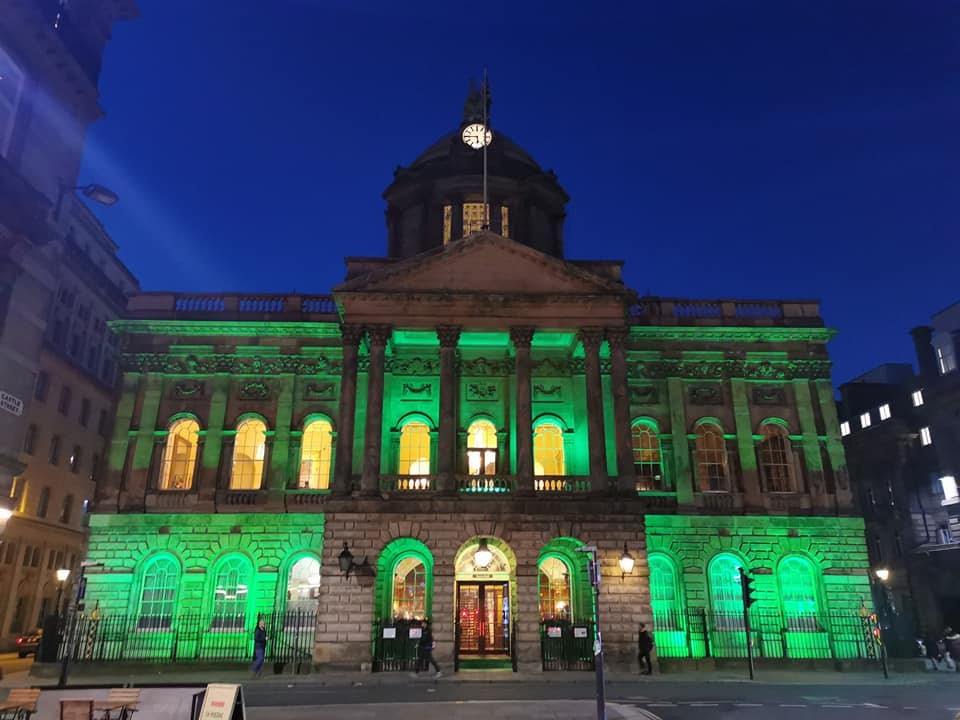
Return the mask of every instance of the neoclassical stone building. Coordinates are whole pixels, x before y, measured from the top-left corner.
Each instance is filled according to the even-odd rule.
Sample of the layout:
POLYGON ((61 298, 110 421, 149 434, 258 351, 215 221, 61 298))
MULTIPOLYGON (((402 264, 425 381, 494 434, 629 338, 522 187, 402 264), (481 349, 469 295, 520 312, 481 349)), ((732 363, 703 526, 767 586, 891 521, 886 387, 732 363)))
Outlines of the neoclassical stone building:
POLYGON ((140 294, 113 328, 122 335, 123 387, 104 481, 91 527, 86 611, 127 623, 124 642, 181 659, 203 656, 203 642, 248 650, 257 616, 268 616, 281 642, 290 612, 312 612, 308 636, 314 663, 401 668, 422 617, 432 618, 439 662, 466 667, 581 667, 591 662, 594 604, 581 545, 598 547, 602 573, 599 599, 607 660, 622 667, 635 662, 637 625, 654 621, 660 657, 736 656, 745 650, 739 566, 756 578, 757 650, 769 657, 854 657, 867 654, 860 614, 870 602, 862 521, 854 515, 830 381, 827 330, 814 301, 708 301, 639 297, 621 281, 621 262, 566 259, 561 238, 566 192, 526 152, 498 133, 489 147, 489 231, 481 195, 480 153, 463 144, 458 129, 397 174, 387 191, 388 257, 348 258, 346 280, 324 296, 140 294), (625 553, 636 561, 630 574, 618 562, 625 553))

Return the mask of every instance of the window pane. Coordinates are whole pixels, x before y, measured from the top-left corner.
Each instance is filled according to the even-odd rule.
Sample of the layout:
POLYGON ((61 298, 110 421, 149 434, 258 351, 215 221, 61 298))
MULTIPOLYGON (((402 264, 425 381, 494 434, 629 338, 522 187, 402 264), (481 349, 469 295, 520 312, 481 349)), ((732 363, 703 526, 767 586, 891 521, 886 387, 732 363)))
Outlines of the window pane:
POLYGON ((170 428, 165 446, 158 489, 165 490, 184 490, 191 488, 196 463, 199 438, 199 425, 195 420, 189 419, 177 420, 170 428))
POLYGON ((220 565, 215 581, 213 615, 211 628, 215 630, 243 630, 245 626, 250 577, 249 565, 245 559, 234 557, 225 561, 220 565))
POLYGON ((305 557, 300 559, 292 566, 288 577, 286 609, 289 621, 291 615, 307 612, 315 612, 318 603, 321 578, 319 561, 311 557, 305 557))
POLYGON ((695 449, 698 477, 701 491, 705 492, 718 491, 729 491, 727 476, 727 460, 725 442, 721 428, 717 425, 706 423, 697 427, 696 432, 695 449))
POLYGON ((443 243, 444 245, 450 242, 452 233, 452 207, 448 205, 443 206, 443 243))
POLYGON ((395 567, 393 577, 392 612, 394 619, 423 619, 426 615, 426 570, 423 563, 415 557, 408 557, 399 561, 395 567))
POLYGON ((661 555, 651 554, 649 558, 651 604, 654 617, 654 626, 656 630, 675 630, 682 627, 680 614, 682 609, 678 592, 677 574, 673 562, 661 555))
POLYGON ((179 565, 172 558, 161 558, 151 563, 144 576, 137 627, 143 630, 156 630, 167 629, 171 627, 179 579, 179 565))
POLYGON ((480 420, 471 424, 468 430, 467 445, 468 471, 470 475, 492 475, 496 473, 496 459, 497 437, 496 429, 490 421, 480 420))
POLYGON ((264 463, 266 435, 266 426, 261 420, 244 420, 238 428, 236 434, 230 484, 230 489, 249 490, 259 489, 261 485, 264 463))
POLYGON ((510 227, 509 208, 506 206, 501 206, 501 235, 505 238, 510 238, 510 227))
POLYGON ((788 438, 784 429, 778 425, 768 423, 762 428, 764 437, 759 446, 759 460, 766 491, 771 492, 793 492, 791 453, 788 438))
POLYGON ((410 422, 403 426, 400 439, 398 475, 428 475, 430 471, 430 434, 428 426, 421 422, 410 422))
POLYGON ((550 557, 540 562, 539 571, 540 617, 541 621, 552 620, 563 620, 570 621, 572 616, 571 602, 570 573, 568 566, 561 560, 555 557, 550 557))
POLYGON ((310 422, 304 431, 302 439, 300 469, 298 483, 298 487, 302 489, 328 489, 330 480, 332 448, 332 426, 328 421, 320 419, 310 422))
POLYGON ((735 557, 728 555, 720 555, 711 562, 708 573, 711 608, 715 615, 715 622, 718 629, 728 630, 743 627, 743 601, 739 569, 741 564, 735 557))
POLYGON ((464 203, 462 207, 463 209, 463 236, 465 237, 471 233, 482 230, 486 224, 485 219, 485 207, 483 203, 464 203))
POLYGON ((560 476, 565 475, 565 461, 562 431, 559 426, 551 423, 543 423, 536 428, 534 435, 534 474, 538 476, 560 476))
POLYGON ((778 572, 784 611, 788 628, 792 630, 806 630, 813 631, 818 629, 816 615, 818 610, 815 571, 811 563, 804 558, 795 557, 785 559, 780 565, 778 572))
POLYGON ((636 478, 637 490, 642 491, 657 490, 662 489, 662 474, 661 455, 659 437, 656 429, 643 423, 633 425, 632 432, 633 456, 636 478))

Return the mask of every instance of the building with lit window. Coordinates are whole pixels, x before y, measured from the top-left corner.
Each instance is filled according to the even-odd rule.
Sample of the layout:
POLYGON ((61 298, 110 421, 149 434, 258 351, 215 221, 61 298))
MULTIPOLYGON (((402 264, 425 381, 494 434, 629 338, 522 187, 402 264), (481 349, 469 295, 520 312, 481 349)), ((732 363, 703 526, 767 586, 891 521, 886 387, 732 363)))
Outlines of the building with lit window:
MULTIPOLYGON (((91 0, 69 3, 45 0, 0 3, 0 496, 4 514, 12 512, 0 535, 0 647, 12 648, 19 633, 32 631, 54 607, 58 594, 70 595, 70 581, 58 587, 57 569, 69 569, 75 578, 85 550, 85 522, 114 414, 118 344, 107 323, 124 311, 127 296, 139 286, 117 256, 117 246, 75 193, 87 128, 103 114, 98 103, 98 83, 102 54, 114 23, 136 15, 133 0, 91 0)), ((102 186, 86 186, 84 194, 104 203, 116 199, 102 186)))
POLYGON ((660 659, 744 656, 742 567, 756 580, 754 644, 766 658, 858 658, 874 652, 862 612, 870 603, 863 522, 855 515, 832 392, 826 343, 832 336, 813 301, 694 300, 639 296, 623 284, 620 261, 566 259, 562 235, 566 195, 556 178, 500 132, 489 146, 489 213, 483 208, 481 153, 465 145, 458 129, 433 145, 387 187, 387 256, 347 259, 346 279, 328 295, 142 293, 130 299, 127 318, 111 325, 122 337, 122 392, 91 530, 87 601, 89 637, 112 633, 90 650, 94 658, 248 658, 256 618, 268 620, 279 659, 378 669, 408 669, 422 620, 431 618, 440 664, 468 667, 590 668, 596 609, 583 546, 596 546, 600 562, 599 599, 607 658, 615 667, 635 664, 638 623, 653 623, 660 659))
POLYGON ((852 480, 865 520, 872 567, 889 569, 888 592, 878 593, 877 604, 888 603, 891 625, 896 627, 901 645, 908 647, 914 636, 939 637, 945 625, 960 629, 960 498, 957 486, 960 467, 960 379, 955 360, 960 339, 960 304, 956 304, 933 316, 931 325, 912 329, 920 373, 909 364, 885 364, 842 385, 839 414, 852 480))

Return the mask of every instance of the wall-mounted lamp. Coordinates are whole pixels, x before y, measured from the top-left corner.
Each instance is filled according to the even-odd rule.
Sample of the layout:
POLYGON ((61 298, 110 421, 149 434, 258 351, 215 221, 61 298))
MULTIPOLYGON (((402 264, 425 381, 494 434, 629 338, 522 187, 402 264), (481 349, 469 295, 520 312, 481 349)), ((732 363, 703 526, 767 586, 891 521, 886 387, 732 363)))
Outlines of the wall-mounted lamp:
POLYGON ((344 540, 343 548, 338 557, 338 564, 341 571, 345 574, 346 578, 350 577, 352 571, 356 576, 373 577, 375 573, 370 565, 366 555, 361 563, 357 563, 349 549, 348 543, 344 540))
POLYGON ((891 573, 889 569, 885 567, 880 567, 882 568, 877 568, 874 572, 875 575, 881 582, 886 583, 889 579, 891 573))
POLYGON ((635 560, 628 552, 626 543, 625 542, 623 552, 619 559, 619 563, 622 573, 622 579, 628 574, 632 574, 635 564, 635 560))
POLYGON ((474 555, 473 560, 474 566, 477 570, 489 567, 493 559, 493 555, 488 546, 486 538, 481 538, 479 542, 479 546, 474 555))

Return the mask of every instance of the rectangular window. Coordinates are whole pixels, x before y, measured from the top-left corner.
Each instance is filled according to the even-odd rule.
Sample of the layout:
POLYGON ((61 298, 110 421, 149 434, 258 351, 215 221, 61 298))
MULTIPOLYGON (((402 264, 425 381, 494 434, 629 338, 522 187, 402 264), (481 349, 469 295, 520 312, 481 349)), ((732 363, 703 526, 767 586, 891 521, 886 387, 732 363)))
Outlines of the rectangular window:
POLYGON ((75 474, 78 473, 81 461, 82 451, 81 446, 75 445, 69 460, 70 471, 75 474))
POLYGON ((463 238, 471 233, 482 230, 486 225, 486 218, 485 205, 482 203, 464 203, 462 207, 463 229, 463 238))
POLYGON ((860 415, 860 420, 861 428, 868 428, 871 424, 871 418, 869 412, 865 412, 860 415))
POLYGON ((98 420, 97 431, 100 436, 105 437, 107 433, 108 417, 107 411, 105 409, 101 409, 98 416, 98 420))
POLYGON ((443 208, 443 244, 446 245, 452 240, 452 205, 445 205, 443 208))
POLYGON ((89 480, 96 483, 100 459, 99 454, 94 453, 92 457, 90 471, 89 480))
POLYGON ((920 432, 921 446, 927 446, 932 444, 932 437, 931 432, 929 427, 921 427, 920 432))
POLYGON ((849 421, 843 421, 840 425, 840 430, 841 436, 847 436, 851 433, 849 421))
POLYGON ((91 404, 88 398, 84 397, 81 402, 81 408, 79 418, 80 424, 85 427, 88 425, 91 408, 91 404))
POLYGON ((12 138, 18 107, 22 92, 24 77, 22 72, 9 55, 0 48, 0 156, 7 156, 12 138))
POLYGON ((61 390, 58 405, 58 410, 61 414, 66 415, 69 413, 72 397, 72 389, 68 386, 64 386, 61 390))
POLYGON ((501 206, 501 235, 505 238, 510 238, 510 229, 509 208, 506 206, 501 206))
POLYGON ((57 434, 51 437, 48 459, 49 463, 53 465, 57 465, 59 461, 60 442, 60 438, 57 434))
POLYGON ((954 476, 941 476, 939 480, 943 494, 942 505, 950 505, 960 503, 960 496, 958 496, 958 487, 954 476))
POLYGON ((879 415, 881 421, 891 418, 891 412, 889 404, 884 404, 879 407, 879 415))
POLYGON ((912 403, 914 407, 918 407, 924 405, 923 393, 922 388, 921 390, 917 390, 912 393, 912 403))
POLYGON ((34 453, 37 431, 37 426, 31 423, 27 428, 24 440, 23 450, 26 454, 33 455, 34 453))
POLYGON ((874 562, 882 562, 884 558, 883 557, 883 551, 882 544, 881 540, 879 536, 875 536, 872 543, 873 547, 874 555, 874 562))
POLYGON ((48 373, 44 371, 39 371, 37 375, 35 387, 34 398, 40 401, 45 401, 49 390, 49 383, 50 379, 48 373))
POLYGON ((957 369, 956 360, 952 347, 937 346, 936 349, 939 369, 941 374, 946 374, 957 369))

